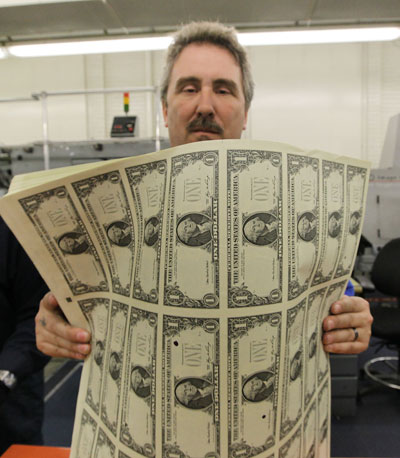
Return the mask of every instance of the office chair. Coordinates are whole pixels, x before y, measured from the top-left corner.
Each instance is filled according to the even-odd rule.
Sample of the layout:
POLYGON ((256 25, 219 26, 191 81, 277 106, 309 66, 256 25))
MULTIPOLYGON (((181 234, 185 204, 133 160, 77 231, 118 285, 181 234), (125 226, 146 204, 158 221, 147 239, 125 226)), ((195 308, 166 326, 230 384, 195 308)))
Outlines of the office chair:
POLYGON ((364 371, 366 375, 376 382, 394 389, 400 390, 400 310, 399 302, 400 294, 400 238, 396 238, 387 243, 379 252, 374 262, 371 273, 371 279, 377 290, 382 293, 389 296, 393 296, 397 298, 397 304, 386 306, 384 304, 371 307, 371 312, 374 318, 371 335, 381 340, 381 344, 393 349, 397 352, 397 356, 387 356, 377 357, 370 360, 364 365, 364 371))

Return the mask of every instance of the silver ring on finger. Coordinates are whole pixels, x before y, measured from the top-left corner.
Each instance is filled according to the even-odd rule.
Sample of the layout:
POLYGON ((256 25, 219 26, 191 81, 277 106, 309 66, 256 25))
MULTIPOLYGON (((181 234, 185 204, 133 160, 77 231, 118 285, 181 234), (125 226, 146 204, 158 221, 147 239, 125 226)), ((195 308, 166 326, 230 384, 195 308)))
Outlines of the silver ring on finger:
POLYGON ((353 342, 357 341, 359 336, 359 334, 358 330, 354 327, 352 329, 354 332, 354 337, 353 342))

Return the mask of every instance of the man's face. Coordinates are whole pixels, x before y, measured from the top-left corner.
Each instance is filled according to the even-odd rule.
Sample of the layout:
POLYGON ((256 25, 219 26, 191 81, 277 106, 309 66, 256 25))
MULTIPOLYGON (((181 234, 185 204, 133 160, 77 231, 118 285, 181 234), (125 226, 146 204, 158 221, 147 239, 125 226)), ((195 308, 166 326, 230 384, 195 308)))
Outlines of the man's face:
POLYGON ((247 114, 243 90, 241 71, 233 56, 225 49, 209 44, 200 44, 192 43, 182 50, 172 69, 167 95, 167 104, 163 103, 163 111, 165 123, 169 130, 171 146, 175 146, 202 140, 229 139, 238 139, 246 126, 247 114))
POLYGON ((190 238, 195 231, 197 226, 190 218, 187 218, 179 224, 178 229, 178 233, 179 237, 183 240, 186 240, 190 238))
POLYGON ((64 239, 63 239, 66 246, 69 251, 73 251, 78 244, 75 239, 72 238, 67 236, 68 237, 64 237, 64 239))
POLYGON ((103 354, 103 348, 101 342, 97 342, 95 350, 96 351, 96 355, 100 356, 101 355, 103 354))
POLYGON ((257 393, 255 392, 259 391, 262 386, 263 382, 257 377, 255 377, 250 381, 249 382, 253 391, 253 392, 257 393))
POLYGON ((193 398, 195 395, 197 391, 197 388, 188 381, 182 384, 184 397, 185 398, 189 400, 193 398))
POLYGON ((111 372, 120 370, 119 369, 119 365, 120 367, 119 361, 115 355, 111 355, 110 362, 110 370, 111 372))
POLYGON ((330 233, 331 232, 334 232, 338 227, 339 226, 339 222, 337 218, 334 216, 332 216, 329 220, 328 224, 330 233))
POLYGON ((353 214, 350 219, 350 226, 351 230, 355 230, 357 227, 359 223, 359 219, 358 215, 353 214))
POLYGON ((150 222, 146 225, 145 230, 145 238, 148 239, 152 236, 157 232, 158 232, 158 225, 154 225, 152 224, 154 223, 150 222))
POLYGON ((255 239, 264 231, 266 226, 265 225, 264 221, 262 220, 257 216, 252 219, 246 223, 245 228, 246 236, 251 240, 255 239))
POLYGON ((254 377, 254 378, 247 382, 245 389, 245 395, 246 395, 248 399, 254 399, 257 394, 260 390, 263 384, 262 379, 261 381, 258 377, 254 377))
POLYGON ((136 370, 132 372, 131 377, 131 382, 133 387, 137 388, 140 384, 141 383, 143 378, 142 377, 138 369, 136 369, 136 370))
POLYGON ((122 239, 123 233, 122 229, 116 226, 111 226, 113 227, 109 228, 109 237, 114 241, 119 241, 121 237, 122 239))
POLYGON ((301 234, 304 235, 305 235, 309 232, 311 228, 311 224, 309 220, 305 217, 303 217, 300 221, 299 229, 301 234))

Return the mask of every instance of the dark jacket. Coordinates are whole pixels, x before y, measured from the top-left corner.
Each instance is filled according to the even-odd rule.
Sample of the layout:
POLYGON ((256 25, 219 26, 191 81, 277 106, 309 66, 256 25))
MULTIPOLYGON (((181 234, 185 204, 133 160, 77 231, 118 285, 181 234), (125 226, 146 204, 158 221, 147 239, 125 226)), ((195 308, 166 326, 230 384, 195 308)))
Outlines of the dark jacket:
POLYGON ((49 358, 37 350, 35 341, 34 320, 40 300, 48 290, 46 285, 19 243, 0 217, 0 369, 9 371, 15 374, 18 381, 17 385, 11 392, 1 387, 0 394, 0 454, 12 443, 40 443, 43 414, 43 368, 49 358))

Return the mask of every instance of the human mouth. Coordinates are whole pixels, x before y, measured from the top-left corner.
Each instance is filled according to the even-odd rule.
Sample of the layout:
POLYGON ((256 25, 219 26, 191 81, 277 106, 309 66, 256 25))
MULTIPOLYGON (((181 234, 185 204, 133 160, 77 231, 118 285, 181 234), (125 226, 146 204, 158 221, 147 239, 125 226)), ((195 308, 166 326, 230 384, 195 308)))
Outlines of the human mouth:
POLYGON ((213 121, 206 118, 199 118, 190 122, 187 128, 188 131, 206 135, 210 134, 223 135, 223 130, 218 124, 213 121))
POLYGON ((191 133, 202 139, 207 139, 208 137, 219 136, 220 134, 214 131, 208 130, 204 130, 200 129, 202 130, 197 130, 191 131, 191 133))

